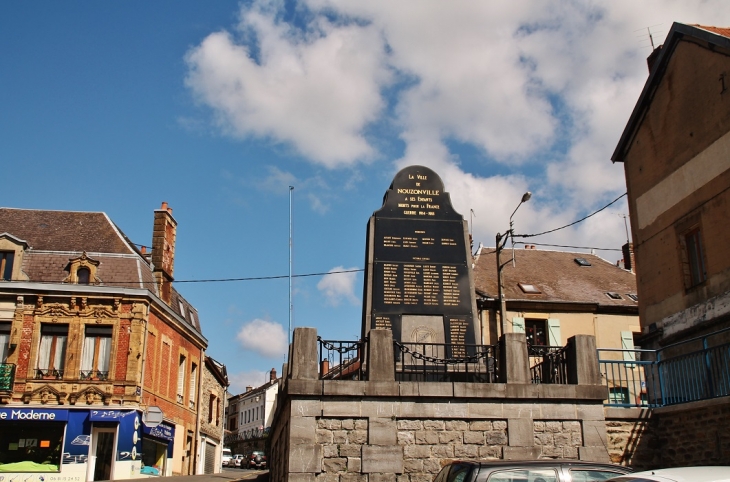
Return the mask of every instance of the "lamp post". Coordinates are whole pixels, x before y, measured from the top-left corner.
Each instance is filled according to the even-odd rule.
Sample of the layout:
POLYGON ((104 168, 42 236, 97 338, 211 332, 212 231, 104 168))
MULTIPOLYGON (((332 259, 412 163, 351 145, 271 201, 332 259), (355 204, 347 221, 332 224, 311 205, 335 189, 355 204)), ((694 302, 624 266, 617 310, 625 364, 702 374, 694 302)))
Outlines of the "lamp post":
POLYGON ((513 212, 509 219, 510 225, 509 229, 504 233, 497 233, 496 238, 496 252, 498 283, 498 293, 500 305, 499 309, 500 319, 500 331, 499 336, 501 337, 505 331, 505 322, 506 302, 504 296, 504 291, 502 275, 502 270, 504 266, 501 262, 500 255, 510 236, 514 237, 513 226, 513 217, 521 205, 526 202, 531 198, 531 192, 527 191, 522 197, 520 202, 513 212))

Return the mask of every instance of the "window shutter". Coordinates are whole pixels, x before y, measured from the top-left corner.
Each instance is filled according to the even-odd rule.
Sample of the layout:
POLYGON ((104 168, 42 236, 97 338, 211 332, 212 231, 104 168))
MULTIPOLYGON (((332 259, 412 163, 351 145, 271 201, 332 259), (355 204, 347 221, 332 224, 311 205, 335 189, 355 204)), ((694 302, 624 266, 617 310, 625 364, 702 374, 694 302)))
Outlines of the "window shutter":
POLYGON ((513 317, 512 320, 512 329, 513 333, 525 333, 525 319, 521 317, 513 317))
POLYGON ((621 331, 621 348, 624 350, 623 355, 623 359, 626 361, 635 361, 635 352, 633 351, 635 348, 633 338, 633 332, 629 331, 621 331))
POLYGON ((197 370, 197 365, 193 362, 192 367, 189 388, 189 400, 191 408, 194 408, 196 400, 197 370))
POLYGON ((179 403, 183 403, 184 385, 186 361, 185 357, 181 355, 180 358, 178 374, 178 378, 177 395, 179 403))
POLYGON ((551 318, 547 319, 548 331, 548 346, 564 346, 561 338, 560 323, 559 319, 551 318))

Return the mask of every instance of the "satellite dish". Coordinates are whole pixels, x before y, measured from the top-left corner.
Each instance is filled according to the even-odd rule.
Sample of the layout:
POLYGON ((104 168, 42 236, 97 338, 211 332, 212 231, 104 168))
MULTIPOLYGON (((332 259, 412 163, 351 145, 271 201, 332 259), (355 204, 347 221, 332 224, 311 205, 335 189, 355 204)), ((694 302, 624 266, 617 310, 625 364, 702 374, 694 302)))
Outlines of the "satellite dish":
POLYGON ((160 407, 156 406, 149 406, 146 411, 142 415, 142 420, 145 425, 150 428, 154 428, 163 422, 163 413, 160 407))

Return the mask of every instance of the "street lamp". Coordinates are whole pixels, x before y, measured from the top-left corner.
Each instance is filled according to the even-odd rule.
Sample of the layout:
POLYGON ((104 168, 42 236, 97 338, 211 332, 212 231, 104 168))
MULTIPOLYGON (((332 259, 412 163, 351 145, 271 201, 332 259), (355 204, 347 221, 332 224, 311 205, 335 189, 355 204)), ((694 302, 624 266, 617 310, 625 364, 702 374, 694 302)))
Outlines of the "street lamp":
POLYGON ((497 263, 498 285, 498 292, 500 304, 499 312, 500 314, 500 331, 499 336, 503 335, 505 331, 505 318, 506 304, 504 296, 504 292, 502 276, 502 269, 506 264, 501 263, 500 255, 510 236, 514 237, 513 226, 513 217, 521 205, 526 202, 531 198, 531 192, 527 191, 522 197, 520 202, 513 212, 509 219, 510 223, 509 230, 502 234, 498 232, 496 236, 496 255, 497 263))

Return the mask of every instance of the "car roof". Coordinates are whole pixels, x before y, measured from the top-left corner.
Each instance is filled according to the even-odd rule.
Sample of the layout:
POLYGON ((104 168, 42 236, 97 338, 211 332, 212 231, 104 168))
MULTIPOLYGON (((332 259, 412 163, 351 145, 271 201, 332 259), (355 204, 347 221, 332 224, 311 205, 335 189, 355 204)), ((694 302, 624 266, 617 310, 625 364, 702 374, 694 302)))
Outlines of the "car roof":
POLYGON ((596 467, 618 469, 626 471, 632 471, 627 467, 615 464, 567 459, 541 459, 539 460, 504 460, 484 461, 462 460, 453 462, 454 464, 459 463, 479 465, 480 468, 502 467, 534 467, 564 465, 565 466, 588 467, 596 467))
POLYGON ((730 466, 698 466, 696 467, 683 467, 659 469, 632 473, 628 476, 623 476, 615 480, 638 481, 677 482, 730 482, 730 466))

